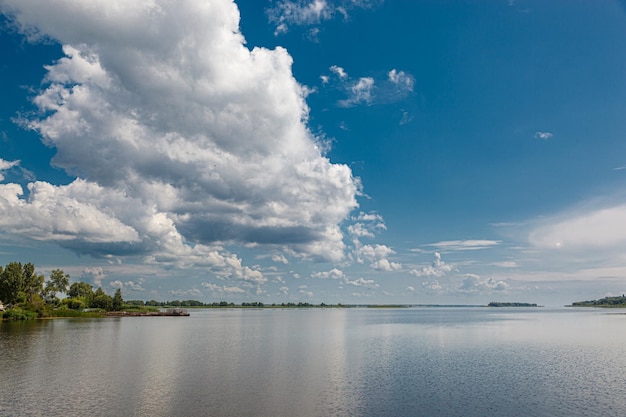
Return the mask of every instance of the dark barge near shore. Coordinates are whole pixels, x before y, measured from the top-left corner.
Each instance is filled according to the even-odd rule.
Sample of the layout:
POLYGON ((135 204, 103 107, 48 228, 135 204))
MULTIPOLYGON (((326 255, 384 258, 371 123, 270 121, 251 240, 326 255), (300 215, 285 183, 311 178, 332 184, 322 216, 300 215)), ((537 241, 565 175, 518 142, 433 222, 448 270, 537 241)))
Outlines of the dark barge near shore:
POLYGON ((121 311, 113 312, 107 312, 105 316, 112 317, 157 317, 168 316, 181 317, 190 316, 190 314, 187 310, 183 309, 175 308, 171 308, 163 311, 151 312, 142 312, 138 311, 134 312, 121 311))

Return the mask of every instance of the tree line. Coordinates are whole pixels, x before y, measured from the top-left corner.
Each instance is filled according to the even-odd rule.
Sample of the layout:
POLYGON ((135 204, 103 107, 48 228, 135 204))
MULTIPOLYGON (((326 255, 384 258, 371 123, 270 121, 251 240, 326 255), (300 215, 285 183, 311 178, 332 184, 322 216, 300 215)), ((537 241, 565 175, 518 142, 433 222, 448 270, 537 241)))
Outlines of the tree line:
POLYGON ((34 314, 38 317, 42 317, 54 315, 54 311, 61 309, 77 310, 90 309, 97 309, 107 311, 120 311, 124 304, 121 289, 117 289, 113 296, 106 294, 100 286, 94 291, 93 286, 84 282, 75 282, 70 285, 70 275, 59 269, 52 270, 47 281, 43 274, 36 274, 33 263, 12 262, 3 267, 0 264, 0 300, 8 311, 3 314, 5 318, 15 315, 19 318, 29 318, 34 314), (58 294, 67 295, 62 299, 58 298, 58 294))
POLYGON ((572 303, 572 306, 595 307, 626 307, 626 295, 622 295, 620 296, 610 296, 595 300, 580 301, 572 303))

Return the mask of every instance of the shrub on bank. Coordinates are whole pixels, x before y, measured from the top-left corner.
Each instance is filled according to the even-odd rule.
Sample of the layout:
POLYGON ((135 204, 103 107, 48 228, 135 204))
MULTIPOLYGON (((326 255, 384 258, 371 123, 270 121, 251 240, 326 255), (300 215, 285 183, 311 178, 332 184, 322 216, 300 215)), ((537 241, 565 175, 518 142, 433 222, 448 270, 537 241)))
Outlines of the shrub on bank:
POLYGON ((37 318, 38 316, 37 312, 27 310, 23 310, 20 308, 13 308, 6 311, 2 313, 2 318, 10 320, 28 320, 37 318))

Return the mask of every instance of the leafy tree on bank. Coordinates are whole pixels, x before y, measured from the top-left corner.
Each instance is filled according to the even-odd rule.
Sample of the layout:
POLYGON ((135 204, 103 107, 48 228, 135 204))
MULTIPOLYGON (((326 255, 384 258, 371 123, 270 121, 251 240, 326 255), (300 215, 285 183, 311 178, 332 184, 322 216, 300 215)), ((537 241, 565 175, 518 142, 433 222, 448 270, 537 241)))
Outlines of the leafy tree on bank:
POLYGON ((50 279, 47 283, 46 288, 58 293, 66 294, 68 290, 69 284, 70 275, 64 273, 64 270, 56 269, 51 271, 50 279))
POLYGON ((94 296, 93 288, 90 284, 83 282, 75 282, 70 285, 69 290, 67 294, 70 299, 76 299, 82 301, 85 307, 89 307, 91 305, 95 295, 94 296))
POLYGON ((4 268, 0 268, 0 300, 9 305, 33 301, 35 295, 40 294, 43 290, 44 276, 35 274, 34 266, 31 262, 24 265, 18 262, 11 262, 4 268))
POLYGON ((90 304, 89 307, 94 308, 99 308, 107 311, 111 311, 113 302, 112 297, 108 295, 103 291, 101 287, 98 287, 90 304))
POLYGON ((50 279, 47 282, 43 292, 43 296, 46 303, 53 305, 58 305, 59 301, 56 295, 58 293, 65 294, 68 292, 69 282, 70 277, 69 274, 65 274, 63 270, 57 269, 51 271, 50 279))
POLYGON ((26 295, 26 302, 40 301, 40 294, 42 294, 44 281, 45 279, 43 275, 39 275, 35 273, 35 267, 32 263, 28 263, 23 266, 23 290, 26 295))
POLYGON ((123 300, 120 287, 118 288, 115 293, 112 299, 112 310, 115 311, 119 311, 122 309, 123 305, 123 300))

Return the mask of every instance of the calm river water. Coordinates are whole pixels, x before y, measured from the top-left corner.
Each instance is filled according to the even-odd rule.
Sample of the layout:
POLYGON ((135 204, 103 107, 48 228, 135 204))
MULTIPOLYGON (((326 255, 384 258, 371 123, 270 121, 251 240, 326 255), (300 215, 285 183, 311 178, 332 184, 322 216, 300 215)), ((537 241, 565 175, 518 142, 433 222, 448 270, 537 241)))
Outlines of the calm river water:
POLYGON ((464 416, 625 416, 626 408, 626 316, 614 310, 571 309, 414 308, 408 309, 359 309, 245 310, 233 309, 191 310, 191 317, 80 319, 60 319, 20 323, 0 322, 0 416, 464 416))

